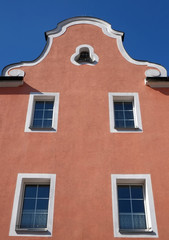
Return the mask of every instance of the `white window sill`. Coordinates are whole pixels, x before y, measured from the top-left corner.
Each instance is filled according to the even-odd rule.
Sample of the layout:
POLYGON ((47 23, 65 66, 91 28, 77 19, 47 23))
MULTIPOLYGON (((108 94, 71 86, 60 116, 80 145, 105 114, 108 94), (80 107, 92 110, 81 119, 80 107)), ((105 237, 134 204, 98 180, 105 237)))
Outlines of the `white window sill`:
POLYGON ((30 130, 34 132, 56 132, 56 129, 52 128, 53 127, 49 128, 40 128, 30 127, 30 130))
POLYGON ((110 132, 115 133, 141 133, 144 131, 142 129, 138 128, 115 128, 110 132))
POLYGON ((129 229, 123 230, 119 229, 119 231, 122 235, 123 233, 126 234, 128 233, 131 234, 133 233, 136 234, 139 233, 137 234, 142 233, 152 233, 153 232, 152 229, 139 229, 141 230, 137 229, 139 230, 129 229))
POLYGON ((46 232, 49 230, 46 228, 18 228, 14 229, 17 230, 15 231, 19 233, 20 231, 20 233, 25 232, 23 233, 28 232, 46 232))

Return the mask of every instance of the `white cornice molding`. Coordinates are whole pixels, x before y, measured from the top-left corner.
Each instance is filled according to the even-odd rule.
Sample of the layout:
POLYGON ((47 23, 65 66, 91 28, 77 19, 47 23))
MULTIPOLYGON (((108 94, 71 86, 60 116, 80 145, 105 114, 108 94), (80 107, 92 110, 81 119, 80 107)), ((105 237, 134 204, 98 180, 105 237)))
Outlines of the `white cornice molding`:
POLYGON ((110 24, 100 19, 95 18, 91 17, 75 17, 63 21, 58 24, 56 28, 50 31, 46 32, 46 36, 58 37, 59 36, 63 34, 64 34, 68 27, 73 26, 71 25, 85 24, 94 25, 98 27, 102 28, 103 33, 108 36, 114 38, 116 38, 116 36, 121 36, 121 38, 124 34, 124 33, 117 31, 116 31, 112 29, 110 24))
MULTIPOLYGON (((56 28, 50 31, 46 32, 47 40, 46 46, 40 56, 36 59, 30 62, 23 62, 6 66, 3 70, 2 72, 2 76, 13 76, 12 74, 14 73, 16 77, 16 72, 11 73, 12 69, 21 67, 26 66, 33 66, 39 63, 46 57, 49 52, 52 45, 53 39, 54 38, 58 37, 65 33, 68 27, 75 25, 82 24, 88 24, 96 26, 101 28, 104 34, 112 38, 116 38, 118 48, 123 57, 129 62, 136 65, 141 65, 146 66, 150 68, 145 72, 145 76, 148 77, 166 77, 167 73, 166 69, 162 66, 158 64, 142 61, 135 60, 130 57, 124 48, 122 41, 123 33, 112 29, 110 24, 100 19, 95 18, 91 17, 75 17, 63 21, 58 24, 56 28)), ((23 75, 23 71, 22 73, 18 68, 17 72, 17 76, 23 75)))
POLYGON ((39 63, 46 57, 49 52, 52 45, 53 39, 54 38, 49 38, 48 37, 47 42, 44 49, 39 57, 32 61, 22 62, 9 65, 5 67, 2 71, 2 76, 23 76, 26 74, 20 69, 15 70, 17 71, 13 70, 13 69, 21 67, 29 66, 33 66, 38 64, 39 63))

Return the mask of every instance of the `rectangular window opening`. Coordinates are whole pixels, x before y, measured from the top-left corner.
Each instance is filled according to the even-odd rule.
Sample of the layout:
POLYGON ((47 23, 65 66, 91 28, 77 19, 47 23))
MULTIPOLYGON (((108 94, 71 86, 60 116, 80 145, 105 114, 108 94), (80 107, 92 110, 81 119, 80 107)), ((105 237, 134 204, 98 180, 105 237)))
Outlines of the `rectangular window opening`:
POLYGON ((35 106, 33 119, 31 128, 34 129, 48 129, 52 128, 53 113, 54 101, 35 101, 35 106))
POLYGON ((118 192, 118 201, 119 221, 119 227, 120 231, 142 231, 147 230, 146 217, 144 202, 145 202, 144 197, 144 186, 142 185, 119 185, 117 186, 118 192))
POLYGON ((133 101, 114 101, 114 112, 115 120, 114 118, 115 124, 115 128, 126 128, 130 129, 131 128, 135 128, 134 114, 133 111, 133 101))
POLYGON ((34 185, 26 184, 25 187, 23 201, 21 214, 20 219, 20 224, 15 228, 22 229, 40 229, 47 228, 48 209, 49 197, 50 185, 42 185, 36 184, 38 185, 32 184, 34 185))

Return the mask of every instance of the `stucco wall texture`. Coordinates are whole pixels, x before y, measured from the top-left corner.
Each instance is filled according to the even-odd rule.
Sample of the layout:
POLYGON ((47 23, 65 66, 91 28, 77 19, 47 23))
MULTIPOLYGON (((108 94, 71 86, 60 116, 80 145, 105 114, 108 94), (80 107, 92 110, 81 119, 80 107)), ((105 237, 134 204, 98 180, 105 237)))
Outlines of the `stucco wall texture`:
POLYGON ((1 162, 0 166, 1 176, 0 193, 1 191, 0 206, 1 220, 0 238, 4 240, 16 239, 41 239, 41 237, 10 237, 9 232, 16 182, 18 173, 56 173, 56 182, 54 211, 53 234, 49 239, 60 240, 113 240, 112 194, 111 189, 111 174, 151 174, 152 184, 155 206, 159 239, 168 240, 169 231, 168 224, 169 209, 168 201, 169 197, 168 182, 169 177, 168 170, 169 164, 168 160, 169 152, 168 144, 169 140, 169 89, 153 89, 144 85, 146 66, 138 66, 130 63, 122 56, 117 47, 116 40, 103 34, 102 30, 98 27, 84 24, 69 27, 64 34, 54 39, 51 50, 45 59, 35 66, 20 68, 26 72, 23 86, 15 88, 0 88, 0 156, 1 162), (108 96, 108 92, 137 92, 139 97, 143 129, 143 133, 110 133, 108 96), (24 132, 29 97, 30 92, 60 92, 58 123, 58 129, 56 133, 28 133, 24 132), (70 58, 75 52, 76 47, 82 44, 87 44, 92 46, 100 61, 94 66, 85 65, 77 66, 71 63, 70 58))

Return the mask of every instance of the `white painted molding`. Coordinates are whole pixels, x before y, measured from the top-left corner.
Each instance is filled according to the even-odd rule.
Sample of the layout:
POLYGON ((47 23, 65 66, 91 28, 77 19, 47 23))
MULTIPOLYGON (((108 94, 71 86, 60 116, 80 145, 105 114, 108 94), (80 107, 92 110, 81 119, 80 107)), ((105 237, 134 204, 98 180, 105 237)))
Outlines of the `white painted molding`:
POLYGON ((28 108, 27 113, 25 125, 25 132, 29 132, 34 133, 38 132, 47 133, 57 132, 58 123, 59 105, 59 93, 53 92, 40 92, 42 93, 36 92, 31 92, 30 95, 28 104, 28 108), (51 130, 39 129, 40 130, 30 128, 30 127, 32 124, 34 112, 35 102, 40 100, 41 101, 50 100, 54 101, 53 113, 52 124, 52 128, 51 130))
POLYGON ((148 71, 147 69, 145 73, 146 77, 159 77, 160 76, 160 72, 158 70, 152 69, 148 69, 148 71))
POLYGON ((110 131, 112 133, 142 133, 143 131, 141 116, 140 108, 139 99, 138 93, 124 93, 110 92, 108 93, 109 103, 109 113, 110 131), (132 101, 133 103, 133 107, 134 121, 135 127, 132 129, 119 129, 115 128, 115 122, 114 105, 114 101, 120 101, 132 101))
POLYGON ((83 64, 93 66, 97 64, 99 60, 99 58, 94 52, 94 50, 92 46, 85 44, 78 46, 76 49, 75 53, 71 56, 70 61, 74 64, 79 66, 81 65, 85 65, 83 64), (81 51, 82 51, 86 50, 86 48, 89 52, 90 58, 91 58, 93 62, 91 63, 87 62, 83 63, 78 63, 76 60, 76 56, 77 58, 81 51))
POLYGON ((156 218, 155 210, 152 187, 151 178, 150 174, 111 174, 112 197, 112 205, 113 221, 114 237, 123 238, 137 238, 135 239, 142 238, 158 238, 158 232, 156 218), (145 208, 147 223, 147 231, 140 233, 142 232, 127 232, 121 233, 119 230, 119 222, 118 203, 117 184, 144 184, 145 194, 145 204, 146 208, 145 208), (151 231, 148 230, 151 229, 151 231))
POLYGON ((54 210, 55 192, 56 178, 56 174, 49 174, 29 173, 19 173, 17 179, 15 193, 12 212, 11 221, 9 232, 9 236, 13 236, 22 237, 26 236, 33 237, 52 237, 53 223, 54 210), (47 231, 40 232, 32 231, 27 231, 18 233, 16 230, 16 224, 17 226, 19 220, 19 216, 21 213, 21 207, 23 199, 24 185, 25 183, 40 184, 46 183, 50 184, 50 190, 49 201, 48 212, 47 227, 47 231))
MULTIPOLYGON (((18 68, 24 66, 33 66, 39 63, 46 57, 49 52, 52 45, 53 39, 54 38, 58 37, 65 33, 68 27, 75 25, 82 24, 88 24, 96 26, 101 28, 104 34, 112 38, 116 38, 118 48, 123 57, 129 62, 133 64, 139 65, 143 65, 151 68, 157 71, 153 71, 153 77, 154 76, 166 77, 167 73, 166 69, 162 66, 157 64, 143 61, 138 61, 131 58, 127 53, 124 48, 122 41, 123 33, 112 29, 110 24, 100 19, 95 18, 91 17, 75 17, 63 21, 59 23, 55 29, 47 32, 46 31, 47 41, 46 45, 41 55, 36 59, 30 62, 23 62, 7 66, 3 69, 2 74, 4 76, 10 76, 10 71, 15 68, 18 68)), ((146 74, 147 78, 152 76, 152 72, 147 72, 146 70, 146 74)))
POLYGON ((14 69, 10 71, 9 74, 11 76, 20 76, 24 77, 25 74, 23 70, 19 69, 14 69))
MULTIPOLYGON (((48 37, 47 42, 44 49, 39 57, 32 61, 22 62, 14 64, 9 65, 5 67, 2 71, 2 76, 12 76, 11 71, 12 70, 16 68, 27 66, 32 66, 36 65, 42 61, 47 55, 49 52, 52 45, 53 39, 54 38, 49 38, 48 37)), ((20 71, 22 71, 21 69, 20 71)))

